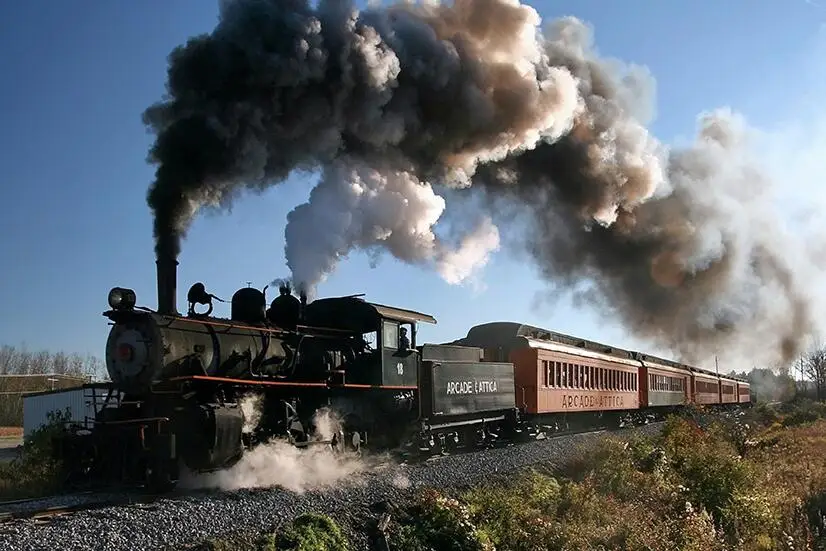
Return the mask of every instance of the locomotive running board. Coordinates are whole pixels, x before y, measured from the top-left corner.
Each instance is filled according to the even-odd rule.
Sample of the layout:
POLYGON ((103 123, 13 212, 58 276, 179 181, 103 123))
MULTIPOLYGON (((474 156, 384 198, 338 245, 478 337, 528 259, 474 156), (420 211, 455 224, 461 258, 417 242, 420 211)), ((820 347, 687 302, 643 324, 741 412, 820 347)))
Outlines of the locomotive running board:
POLYGON ((439 430, 441 429, 478 424, 482 424, 505 420, 506 416, 502 414, 501 416, 478 418, 438 424, 427 425, 427 430, 439 430))
POLYGON ((239 385, 251 385, 277 387, 284 387, 303 388, 310 387, 332 389, 342 388, 346 389, 385 390, 417 390, 418 387, 414 386, 369 385, 367 384, 330 384, 326 382, 313 382, 252 380, 200 375, 195 375, 191 376, 184 376, 168 379, 169 382, 180 382, 196 380, 203 381, 227 383, 239 385))

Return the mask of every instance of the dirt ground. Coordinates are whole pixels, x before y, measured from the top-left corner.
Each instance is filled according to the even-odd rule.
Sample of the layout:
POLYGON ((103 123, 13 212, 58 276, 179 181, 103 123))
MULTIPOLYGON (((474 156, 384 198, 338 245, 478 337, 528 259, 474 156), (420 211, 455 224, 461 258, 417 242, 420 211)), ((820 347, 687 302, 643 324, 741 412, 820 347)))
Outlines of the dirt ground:
POLYGON ((22 445, 22 439, 23 431, 22 427, 0 427, 0 461, 11 461, 17 454, 18 450, 18 446, 22 445))
POLYGON ((0 426, 0 439, 11 438, 22 438, 23 432, 23 427, 12 427, 0 426))

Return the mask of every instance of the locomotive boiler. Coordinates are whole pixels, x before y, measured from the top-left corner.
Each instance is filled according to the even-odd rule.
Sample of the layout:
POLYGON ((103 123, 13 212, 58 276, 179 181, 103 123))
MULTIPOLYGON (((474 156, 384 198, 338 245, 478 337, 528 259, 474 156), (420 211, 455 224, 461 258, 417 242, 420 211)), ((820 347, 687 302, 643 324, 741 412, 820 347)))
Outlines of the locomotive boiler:
MULTIPOLYGON (((113 322, 106 347, 106 365, 111 381, 126 393, 143 394, 162 381, 192 376, 226 377, 245 379, 287 374, 294 365, 296 341, 288 331, 263 327, 266 318, 264 293, 254 288, 240 289, 232 298, 231 325, 210 318, 213 297, 206 293, 202 284, 197 284, 189 291, 190 311, 187 317, 179 316, 174 305, 174 292, 164 291, 168 287, 175 288, 175 264, 158 260, 159 309, 155 312, 134 307, 134 293, 127 289, 114 288, 109 295, 111 310, 103 314, 113 322), (195 304, 208 304, 211 310, 205 314, 196 314, 195 304)), ((276 300, 268 313, 271 320, 291 313, 276 300)))

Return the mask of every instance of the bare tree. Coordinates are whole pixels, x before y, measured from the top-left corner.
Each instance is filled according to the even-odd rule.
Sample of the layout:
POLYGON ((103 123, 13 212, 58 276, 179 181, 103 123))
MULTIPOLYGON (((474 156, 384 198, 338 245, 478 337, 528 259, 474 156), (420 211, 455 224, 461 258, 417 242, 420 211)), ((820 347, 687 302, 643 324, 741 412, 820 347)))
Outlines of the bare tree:
POLYGON ((104 363, 98 358, 90 354, 85 356, 75 353, 70 354, 61 351, 53 352, 45 350, 35 352, 3 344, 0 348, 0 375, 9 375, 0 379, 0 426, 17 426, 23 423, 23 397, 29 393, 45 390, 75 387, 88 380, 100 379, 106 375, 104 363))
POLYGON ((105 376, 103 362, 97 357, 90 354, 85 356, 76 353, 70 354, 61 351, 53 352, 46 350, 34 352, 8 345, 2 345, 0 349, 0 374, 21 375, 56 374, 61 375, 90 377, 96 379, 105 376))
POLYGON ((814 342, 810 348, 803 354, 799 360, 799 368, 804 378, 809 379, 813 383, 817 400, 819 401, 823 399, 826 388, 826 347, 819 340, 814 342))

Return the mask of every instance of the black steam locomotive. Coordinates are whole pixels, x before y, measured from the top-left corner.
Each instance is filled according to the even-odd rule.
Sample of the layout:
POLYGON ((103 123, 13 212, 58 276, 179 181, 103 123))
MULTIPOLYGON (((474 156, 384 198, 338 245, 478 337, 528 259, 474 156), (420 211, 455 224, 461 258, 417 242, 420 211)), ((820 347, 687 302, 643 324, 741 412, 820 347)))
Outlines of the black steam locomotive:
POLYGON ((482 349, 449 345, 417 345, 417 323, 437 321, 426 314, 370 303, 357 296, 323 298, 308 303, 304 295, 296 299, 285 284, 267 308, 266 289, 242 288, 231 299, 231 319, 212 317, 213 297, 200 282, 190 288, 188 314, 180 315, 175 308, 177 260, 160 258, 157 262, 158 311, 136 306, 135 292, 115 287, 109 295, 111 330, 106 347, 106 363, 110 379, 106 399, 93 421, 71 435, 63 449, 75 476, 85 481, 139 483, 158 491, 174 487, 184 468, 199 472, 219 470, 234 465, 250 447, 273 438, 284 438, 298 446, 322 444, 341 450, 370 446, 409 451, 444 449, 460 444, 485 442, 519 430, 512 363, 482 362, 482 349), (317 438, 317 413, 327 410, 340 420, 332 434, 317 438), (259 397, 256 424, 250 428, 242 404, 250 396, 259 397), (484 381, 484 388, 466 392, 458 386, 464 380, 484 381), (196 312, 199 305, 208 307, 205 313, 196 312))

